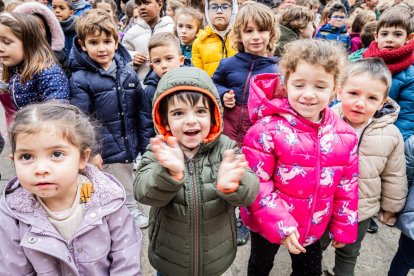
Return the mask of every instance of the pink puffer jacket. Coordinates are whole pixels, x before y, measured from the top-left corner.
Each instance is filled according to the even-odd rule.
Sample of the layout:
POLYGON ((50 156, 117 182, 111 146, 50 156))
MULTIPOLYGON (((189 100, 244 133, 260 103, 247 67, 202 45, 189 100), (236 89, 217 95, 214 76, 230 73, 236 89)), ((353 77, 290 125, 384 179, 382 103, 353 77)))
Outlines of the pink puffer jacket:
POLYGON ((248 105, 250 118, 254 124, 245 135, 243 151, 251 168, 255 171, 261 182, 258 196, 251 206, 241 210, 243 222, 253 231, 257 232, 271 242, 280 244, 282 240, 296 229, 300 234, 299 242, 305 246, 317 241, 328 226, 332 239, 338 242, 349 244, 356 240, 358 220, 357 214, 358 194, 357 186, 358 174, 357 137, 353 129, 340 119, 328 108, 323 109, 323 120, 319 123, 314 123, 299 116, 290 106, 286 98, 274 98, 275 91, 279 91, 280 77, 275 74, 261 74, 252 78, 248 105))

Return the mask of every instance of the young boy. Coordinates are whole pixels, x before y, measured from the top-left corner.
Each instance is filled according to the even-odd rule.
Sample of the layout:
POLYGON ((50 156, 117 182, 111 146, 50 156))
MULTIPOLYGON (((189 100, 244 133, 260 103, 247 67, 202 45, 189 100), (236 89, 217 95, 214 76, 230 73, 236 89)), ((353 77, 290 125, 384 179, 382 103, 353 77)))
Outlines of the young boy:
POLYGON ((150 243, 148 256, 151 264, 162 275, 221 275, 232 263, 236 254, 236 227, 235 206, 246 206, 251 204, 257 196, 259 181, 249 168, 244 155, 240 154, 235 142, 221 134, 223 127, 219 95, 210 77, 200 68, 182 67, 169 71, 160 81, 154 99, 154 125, 158 135, 151 140, 151 146, 143 157, 135 179, 135 196, 141 202, 152 206, 150 213, 151 218, 149 234, 150 243))
POLYGON ((55 15, 58 20, 63 31, 65 36, 65 45, 64 50, 67 56, 69 56, 71 50, 73 45, 73 40, 76 35, 74 10, 73 7, 72 2, 68 2, 67 0, 52 0, 52 8, 55 15))
MULTIPOLYGON (((342 89, 339 93, 340 104, 334 106, 333 110, 356 130, 359 140, 359 166, 358 199, 358 234, 356 242, 335 250, 335 261, 334 274, 338 276, 353 276, 359 251, 372 217, 379 212, 378 219, 384 223, 392 225, 395 223, 395 216, 404 206, 407 193, 407 184, 404 151, 404 143, 400 132, 393 124, 398 115, 399 107, 396 102, 387 97, 389 88, 391 84, 391 76, 384 62, 376 58, 357 61, 350 64, 346 70, 342 83, 342 89)), ((322 247, 328 247, 326 236, 321 241, 322 247)), ((341 182, 339 187, 347 190, 347 183, 341 182)))
POLYGON ((218 66, 221 59, 224 58, 233 56, 237 53, 231 46, 231 42, 229 36, 229 34, 237 12, 237 0, 206 0, 205 11, 208 24, 204 32, 199 33, 193 43, 192 50, 192 61, 194 66, 203 69, 211 76, 212 76, 218 66))
POLYGON ((107 172, 113 174, 123 185, 126 191, 126 204, 134 218, 136 224, 142 228, 148 226, 148 220, 138 208, 133 196, 133 162, 137 156, 139 151, 144 151, 140 143, 139 136, 141 132, 141 127, 138 109, 143 92, 136 74, 132 68, 127 65, 132 59, 125 48, 118 43, 119 36, 117 26, 113 18, 106 11, 95 9, 87 12, 77 19, 76 29, 77 35, 73 48, 73 58, 71 64, 73 74, 70 81, 71 95, 70 102, 78 107, 98 121, 100 126, 98 130, 100 147, 99 152, 90 162, 107 172))
POLYGON ((181 67, 184 62, 184 57, 181 53, 179 39, 173 34, 167 32, 163 32, 152 35, 148 45, 150 58, 150 65, 152 69, 147 75, 144 81, 145 88, 143 97, 141 102, 140 115, 143 130, 141 143, 144 149, 148 146, 150 139, 155 136, 152 113, 152 106, 153 98, 159 82, 163 75, 172 69, 181 67))
POLYGON ((351 42, 350 36, 347 32, 345 21, 347 13, 344 5, 337 3, 332 6, 329 10, 328 15, 328 22, 321 27, 317 33, 315 37, 317 38, 335 41, 341 45, 348 51, 350 50, 351 42))

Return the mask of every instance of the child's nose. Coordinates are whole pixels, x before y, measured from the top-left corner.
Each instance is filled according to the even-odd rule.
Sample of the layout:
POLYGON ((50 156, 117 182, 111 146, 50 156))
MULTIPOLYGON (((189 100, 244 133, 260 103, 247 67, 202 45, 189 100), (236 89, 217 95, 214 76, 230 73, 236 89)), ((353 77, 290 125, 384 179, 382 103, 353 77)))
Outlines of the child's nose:
POLYGON ((48 165, 44 162, 37 162, 36 165, 35 170, 35 174, 38 175, 45 175, 50 173, 50 169, 48 165))

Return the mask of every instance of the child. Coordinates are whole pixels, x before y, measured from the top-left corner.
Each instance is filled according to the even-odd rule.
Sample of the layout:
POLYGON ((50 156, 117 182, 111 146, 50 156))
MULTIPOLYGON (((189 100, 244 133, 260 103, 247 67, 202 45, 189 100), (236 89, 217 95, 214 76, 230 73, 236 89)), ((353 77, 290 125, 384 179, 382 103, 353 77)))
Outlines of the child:
POLYGON ((320 4, 319 0, 296 0, 296 4, 302 6, 304 6, 308 8, 312 11, 314 19, 314 26, 319 26, 321 18, 321 15, 318 11, 320 7, 320 4))
POLYGON ((176 36, 170 33, 164 32, 153 35, 150 40, 148 45, 151 65, 153 71, 150 71, 144 82, 145 88, 141 103, 140 114, 142 129, 142 148, 145 149, 148 145, 151 138, 155 137, 154 124, 153 126, 152 108, 153 98, 159 82, 163 75, 172 69, 181 67, 184 62, 184 57, 181 53, 180 48, 180 41, 176 36))
POLYGON ((176 10, 182 7, 184 7, 182 3, 180 1, 176 0, 170 0, 167 2, 166 13, 166 14, 172 18, 174 18, 176 14, 176 10))
POLYGON ((107 275, 111 274, 141 275, 139 254, 141 249, 142 237, 140 230, 135 228, 132 218, 124 205, 125 193, 121 185, 115 178, 98 170, 87 163, 95 137, 93 128, 87 117, 77 107, 58 103, 44 103, 30 105, 18 111, 10 129, 10 139, 12 150, 11 158, 14 163, 17 177, 10 180, 6 187, 0 203, 2 227, 0 227, 0 253, 8 258, 0 258, 0 275, 45 275, 49 274, 64 275, 107 275))
POLYGON ((161 32, 167 32, 174 33, 174 23, 171 17, 167 16, 163 16, 162 8, 163 6, 163 0, 136 0, 140 17, 137 23, 128 30, 125 34, 122 43, 125 48, 130 51, 130 52, 133 57, 133 63, 137 71, 140 81, 143 82, 150 69, 148 51, 148 44, 149 40, 153 34, 161 32))
POLYGON ((327 41, 304 39, 288 43, 280 64, 284 72, 284 84, 286 92, 281 88, 280 78, 274 74, 264 74, 255 76, 251 81, 251 88, 249 102, 249 115, 254 124, 245 135, 243 151, 250 166, 256 172, 261 182, 259 194, 254 203, 248 208, 241 208, 243 222, 251 229, 251 252, 248 269, 248 275, 268 275, 273 265, 274 257, 282 243, 291 252, 293 275, 321 275, 321 263, 322 255, 319 240, 327 226, 336 248, 355 242, 357 231, 357 179, 358 173, 357 138, 353 129, 335 115, 328 105, 338 83, 338 77, 345 60, 344 52, 334 44, 327 41))
POLYGON ((60 66, 56 64, 56 60, 37 20, 33 15, 22 15, 15 13, 2 13, 0 16, 0 32, 4 38, 0 42, 0 57, 4 66, 3 76, 3 80, 9 83, 9 91, 12 97, 16 110, 32 103, 53 100, 58 100, 64 102, 68 102, 69 98, 69 87, 67 78, 60 66))
POLYGON ((350 37, 347 32, 345 23, 346 15, 346 11, 345 7, 341 4, 337 3, 332 6, 329 10, 328 15, 328 23, 323 25, 318 31, 315 37, 321 39, 323 39, 335 41, 339 44, 343 46, 345 50, 350 51, 351 41, 350 37))
POLYGON ((73 7, 71 3, 66 0, 52 0, 52 8, 55 15, 58 20, 63 31, 65 36, 65 45, 64 50, 67 56, 69 56, 71 50, 73 45, 73 40, 76 35, 75 26, 75 19, 73 7))
POLYGON ((117 22, 118 24, 117 15, 117 8, 116 3, 112 0, 95 0, 92 6, 94 10, 95 9, 99 9, 107 11, 114 19, 116 23, 117 22))
POLYGON ((305 7, 301 6, 293 6, 284 11, 279 18, 279 23, 281 34, 280 39, 275 51, 275 56, 281 56, 283 52, 284 45, 292 41, 303 38, 312 38, 314 34, 314 15, 311 10, 305 7))
POLYGON ((194 66, 203 69, 211 76, 212 76, 218 66, 220 61, 222 58, 231 57, 237 53, 231 46, 229 35, 231 27, 237 13, 237 4, 236 0, 206 0, 205 13, 208 24, 204 32, 200 33, 195 40, 192 47, 192 59, 194 66))
POLYGON ((364 4, 361 5, 361 7, 365 10, 369 11, 373 11, 375 13, 376 17, 376 19, 380 19, 379 18, 381 14, 377 8, 377 6, 379 2, 379 0, 364 0, 364 4))
MULTIPOLYGON (((403 209, 407 192, 407 183, 404 152, 404 142, 400 132, 393 123, 397 119, 399 108, 395 101, 387 97, 389 88, 391 84, 391 75, 384 62, 379 59, 372 58, 358 61, 350 64, 346 70, 342 83, 342 89, 338 91, 341 103, 333 107, 334 112, 342 118, 355 129, 359 139, 358 155, 359 159, 358 208, 358 236, 355 243, 336 249, 334 273, 339 276, 349 276, 354 274, 357 258, 360 253, 361 243, 364 238, 372 217, 379 213, 378 218, 384 223, 393 225, 395 221, 395 215, 403 209), (380 143, 381 149, 377 148, 380 143)), ((327 248, 330 239, 321 246, 327 248)))
POLYGON ((371 42, 375 40, 375 36, 377 25, 378 25, 378 21, 372 21, 366 24, 365 24, 361 32, 360 36, 361 40, 362 48, 356 51, 348 56, 348 60, 351 62, 364 58, 362 56, 365 51, 369 46, 371 42))
POLYGON ((222 134, 221 106, 217 91, 210 77, 202 70, 197 68, 181 67, 170 71, 164 75, 159 84, 154 99, 153 118, 157 136, 151 140, 151 146, 144 155, 136 175, 135 184, 135 196, 142 203, 151 205, 151 224, 149 232, 150 245, 148 254, 151 265, 162 275, 220 275, 228 269, 236 255, 235 206, 251 205, 256 195, 259 183, 256 176, 247 168, 247 164, 242 154, 235 154, 239 151, 235 142, 222 134))
POLYGON ((180 40, 181 46, 181 51, 185 58, 184 64, 187 66, 192 66, 192 46, 193 42, 196 38, 196 36, 203 27, 204 23, 204 16, 198 10, 188 7, 184 7, 186 8, 181 8, 177 11, 175 19, 176 31, 177 36, 180 40))
POLYGON ((126 64, 132 60, 125 48, 118 44, 118 29, 113 17, 106 12, 98 9, 87 11, 86 13, 77 19, 76 27, 77 35, 74 46, 72 50, 73 60, 71 65, 73 72, 70 82, 71 88, 71 103, 79 107, 86 113, 97 119, 102 126, 99 130, 101 145, 100 154, 94 157, 91 162, 104 171, 113 174, 123 185, 126 191, 126 205, 130 210, 137 225, 143 228, 148 225, 148 219, 138 210, 137 203, 134 199, 132 187, 133 181, 133 163, 139 152, 144 151, 140 143, 141 125, 139 119, 139 111, 140 101, 143 92, 136 74, 132 68, 126 64))
MULTIPOLYGON (((238 52, 235 56, 221 60, 219 65, 213 76, 213 80, 217 88, 224 107, 223 117, 224 125, 223 133, 235 141, 240 148, 244 137, 251 124, 248 114, 247 103, 249 96, 249 82, 252 76, 262 73, 269 73, 278 71, 277 62, 277 58, 270 57, 274 51, 279 36, 276 20, 270 8, 262 4, 256 3, 243 4, 243 8, 239 10, 231 34, 231 38, 238 52)), ((249 236, 248 229, 243 226, 241 219, 238 219, 237 240, 237 244, 240 245, 246 244, 249 236)))
POLYGON ((360 34, 364 26, 368 23, 375 20, 375 18, 376 18, 374 13, 370 11, 361 11, 356 15, 354 20, 352 24, 350 36, 351 38, 351 49, 350 47, 351 53, 352 53, 362 48, 363 48, 361 40, 360 34))

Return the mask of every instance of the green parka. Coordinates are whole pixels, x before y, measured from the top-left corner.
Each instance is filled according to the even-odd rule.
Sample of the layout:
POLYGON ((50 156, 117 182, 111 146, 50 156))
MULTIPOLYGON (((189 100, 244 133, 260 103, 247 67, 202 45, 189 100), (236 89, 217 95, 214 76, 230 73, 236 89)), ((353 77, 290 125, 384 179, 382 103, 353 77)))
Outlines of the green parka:
POLYGON ((231 265, 236 255, 236 227, 235 206, 248 206, 254 201, 258 192, 259 182, 256 176, 251 170, 247 170, 241 181, 238 189, 234 193, 226 194, 219 192, 216 187, 216 180, 218 169, 223 157, 223 152, 228 149, 239 151, 234 141, 221 134, 223 125, 220 103, 218 93, 210 77, 201 69, 188 67, 175 69, 166 73, 160 81, 153 100, 153 119, 156 132, 167 137, 172 135, 162 123, 160 112, 166 116, 167 110, 159 110, 160 100, 167 95, 179 91, 196 91, 209 96, 215 104, 215 110, 214 115, 216 124, 211 127, 210 133, 201 146, 197 154, 191 159, 185 158, 185 176, 182 181, 175 181, 169 174, 156 160, 150 148, 145 153, 138 169, 134 185, 135 197, 139 202, 152 206, 150 213, 149 237, 150 241, 148 254, 151 265, 163 275, 220 275, 231 265))

